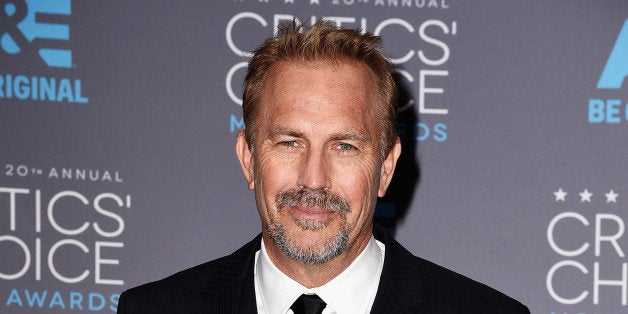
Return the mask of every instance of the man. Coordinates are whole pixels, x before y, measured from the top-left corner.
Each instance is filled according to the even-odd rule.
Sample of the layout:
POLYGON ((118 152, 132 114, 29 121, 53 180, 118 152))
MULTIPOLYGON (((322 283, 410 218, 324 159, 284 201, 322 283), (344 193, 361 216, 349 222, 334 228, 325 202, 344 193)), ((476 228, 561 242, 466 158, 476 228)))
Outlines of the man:
POLYGON ((383 196, 391 180, 401 148, 396 132, 396 91, 388 62, 378 49, 380 38, 352 30, 337 29, 329 23, 319 22, 310 28, 300 27, 293 23, 280 31, 277 37, 267 40, 253 55, 245 81, 243 108, 246 129, 237 134, 236 153, 249 188, 253 190, 262 225, 262 234, 231 255, 183 271, 165 279, 125 291, 120 298, 118 313, 434 313, 530 313, 522 304, 486 286, 414 256, 379 228, 373 226, 373 216, 377 197, 383 196))

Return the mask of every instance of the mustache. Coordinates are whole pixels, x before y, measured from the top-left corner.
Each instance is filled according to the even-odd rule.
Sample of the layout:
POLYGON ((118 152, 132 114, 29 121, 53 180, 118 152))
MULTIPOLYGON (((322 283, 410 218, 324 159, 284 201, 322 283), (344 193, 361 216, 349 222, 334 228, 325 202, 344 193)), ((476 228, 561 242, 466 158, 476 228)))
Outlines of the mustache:
POLYGON ((275 200, 276 206, 280 209, 286 206, 299 206, 318 207, 340 213, 345 213, 350 211, 349 203, 341 197, 330 193, 324 190, 294 189, 283 191, 277 194, 275 200))

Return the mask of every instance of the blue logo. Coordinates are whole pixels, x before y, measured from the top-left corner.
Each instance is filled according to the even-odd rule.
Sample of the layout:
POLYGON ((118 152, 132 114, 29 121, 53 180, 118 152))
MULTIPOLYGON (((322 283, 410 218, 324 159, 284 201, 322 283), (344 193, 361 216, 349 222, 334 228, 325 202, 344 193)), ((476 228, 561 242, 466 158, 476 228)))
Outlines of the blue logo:
POLYGON ((58 0, 54 1, 44 0, 0 0, 0 47, 2 51, 13 55, 33 50, 49 67, 72 68, 72 52, 67 49, 59 49, 54 41, 68 41, 70 32, 69 25, 49 21, 52 16, 69 16, 71 12, 71 0, 58 0), (44 46, 48 43, 53 43, 55 48, 44 46))
MULTIPOLYGON (((597 83, 597 89, 612 89, 619 90, 624 82, 624 80, 628 75, 628 19, 626 19, 621 29, 597 83)), ((588 122, 594 124, 604 123, 607 124, 618 124, 624 121, 628 123, 628 102, 619 98, 608 98, 604 99, 596 98, 590 98, 588 102, 588 122)))
POLYGON ((603 71, 597 84, 597 89, 620 89, 625 77, 628 76, 628 19, 626 19, 620 32, 603 71))

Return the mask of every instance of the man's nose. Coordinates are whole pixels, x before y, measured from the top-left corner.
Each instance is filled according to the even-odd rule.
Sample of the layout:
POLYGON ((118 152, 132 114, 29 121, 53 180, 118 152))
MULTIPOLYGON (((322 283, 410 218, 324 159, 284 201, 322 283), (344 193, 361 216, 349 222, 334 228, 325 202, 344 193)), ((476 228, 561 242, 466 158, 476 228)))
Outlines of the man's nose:
POLYGON ((311 190, 328 190, 331 186, 331 180, 329 173, 330 168, 328 164, 328 157, 323 150, 317 150, 309 149, 301 162, 300 171, 297 184, 300 188, 307 188, 311 190))

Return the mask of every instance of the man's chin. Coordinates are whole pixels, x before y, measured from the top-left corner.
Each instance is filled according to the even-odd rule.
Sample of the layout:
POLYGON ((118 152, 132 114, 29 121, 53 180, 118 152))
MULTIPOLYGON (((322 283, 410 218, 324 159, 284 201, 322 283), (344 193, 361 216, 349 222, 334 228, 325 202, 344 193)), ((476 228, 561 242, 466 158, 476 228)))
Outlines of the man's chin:
POLYGON ((347 246, 347 236, 345 232, 338 232, 334 234, 321 234, 321 231, 302 231, 297 234, 292 235, 292 241, 288 240, 282 250, 287 256, 299 262, 311 265, 322 264, 331 260, 344 252, 347 246))
MULTIPOLYGON (((315 230, 306 226, 302 226, 299 224, 312 224, 311 220, 305 223, 302 221, 299 222, 291 221, 290 226, 284 225, 269 228, 269 235, 276 246, 288 257, 296 261, 309 265, 322 264, 336 257, 346 250, 348 239, 348 233, 339 226, 335 226, 333 222, 315 230)), ((321 221, 316 221, 317 225, 321 221)))

